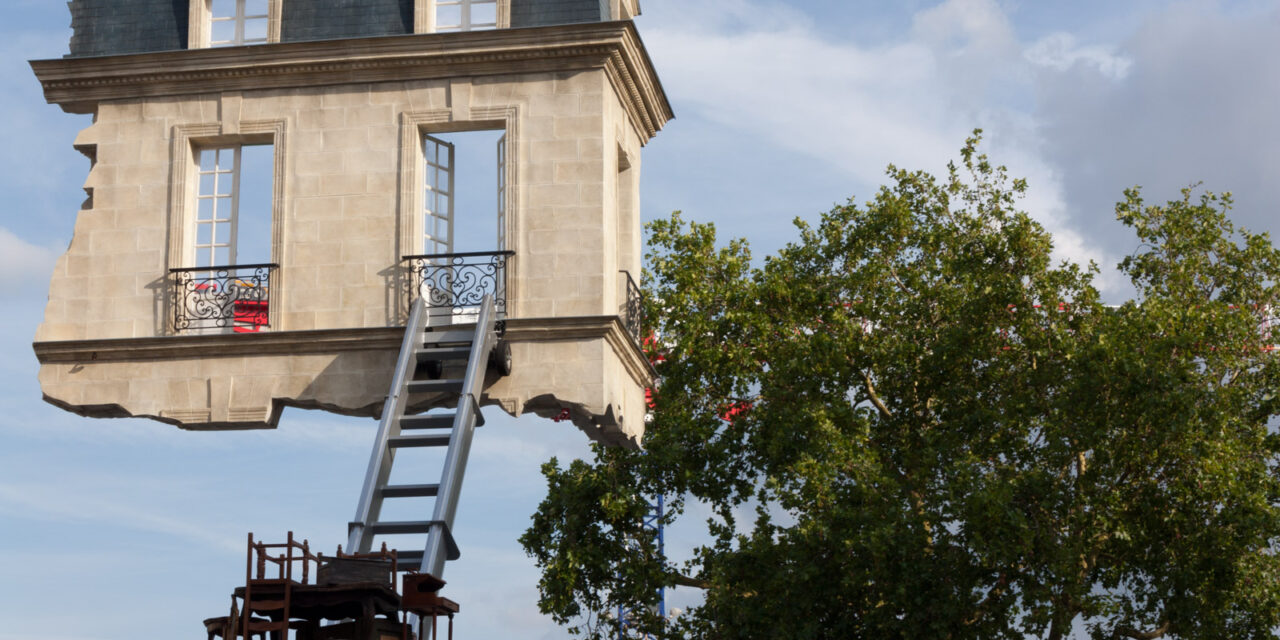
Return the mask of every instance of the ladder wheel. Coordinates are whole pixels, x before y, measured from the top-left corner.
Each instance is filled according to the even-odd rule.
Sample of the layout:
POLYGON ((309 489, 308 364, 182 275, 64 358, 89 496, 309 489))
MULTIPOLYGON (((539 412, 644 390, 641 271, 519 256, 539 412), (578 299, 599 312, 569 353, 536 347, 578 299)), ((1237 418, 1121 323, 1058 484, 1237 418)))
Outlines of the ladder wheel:
POLYGON ((490 353, 489 358, 489 366, 496 370, 503 376, 507 376, 511 374, 512 370, 512 353, 511 348, 508 342, 504 340, 499 340, 490 353))

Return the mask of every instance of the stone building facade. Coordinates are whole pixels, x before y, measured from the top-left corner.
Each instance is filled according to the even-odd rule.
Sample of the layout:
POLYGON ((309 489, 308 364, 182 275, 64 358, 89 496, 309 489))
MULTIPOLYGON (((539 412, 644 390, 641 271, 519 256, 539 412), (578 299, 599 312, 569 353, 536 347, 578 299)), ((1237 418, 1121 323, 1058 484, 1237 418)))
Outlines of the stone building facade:
POLYGON ((673 115, 632 21, 639 8, 633 0, 126 0, 73 0, 70 56, 31 62, 48 101, 94 118, 74 145, 92 161, 72 242, 57 264, 35 345, 46 400, 90 417, 145 416, 193 429, 274 427, 284 406, 320 408, 355 415, 376 415, 386 394, 409 303, 417 293, 446 294, 438 323, 467 324, 468 296, 480 291, 500 296, 514 362, 512 375, 491 381, 484 400, 514 414, 566 415, 595 438, 635 442, 643 432, 643 391, 653 375, 639 345, 635 285, 640 273, 639 174, 641 149, 673 115), (451 253, 453 181, 453 162, 442 160, 443 137, 476 129, 501 133, 493 252, 458 257, 451 253), (246 184, 266 185, 252 207, 246 184), (260 260, 249 263, 248 241, 258 241, 260 260))

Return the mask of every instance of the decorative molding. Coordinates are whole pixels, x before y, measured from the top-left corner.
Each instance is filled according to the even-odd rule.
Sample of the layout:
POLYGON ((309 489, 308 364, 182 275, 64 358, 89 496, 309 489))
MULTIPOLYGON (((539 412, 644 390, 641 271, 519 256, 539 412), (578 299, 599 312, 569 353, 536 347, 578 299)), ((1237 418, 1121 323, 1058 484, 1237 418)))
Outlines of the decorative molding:
POLYGON ((643 140, 648 141, 673 115, 650 59, 631 21, 526 28, 286 43, 99 57, 40 60, 30 62, 44 89, 46 100, 74 113, 93 113, 99 101, 251 90, 432 79, 466 76, 504 75, 600 69, 606 73, 643 140))
POLYGON ((209 48, 210 36, 210 19, 209 0, 189 0, 188 17, 188 49, 209 48))
POLYGON ((515 318, 507 320, 505 339, 512 343, 544 341, 577 340, 604 338, 622 363, 633 381, 642 387, 650 386, 657 373, 645 356, 640 346, 627 332, 621 318, 617 316, 574 316, 546 318, 515 318))

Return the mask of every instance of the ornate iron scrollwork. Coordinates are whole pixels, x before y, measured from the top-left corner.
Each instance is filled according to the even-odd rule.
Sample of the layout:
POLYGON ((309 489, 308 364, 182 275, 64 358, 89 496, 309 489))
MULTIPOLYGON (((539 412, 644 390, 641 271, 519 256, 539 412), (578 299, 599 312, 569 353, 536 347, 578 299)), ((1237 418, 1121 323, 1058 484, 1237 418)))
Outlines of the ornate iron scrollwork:
POLYGON ((625 327, 630 335, 638 342, 642 340, 641 334, 643 323, 644 309, 642 292, 631 276, 629 272, 623 271, 626 276, 626 297, 623 321, 625 327))
POLYGON ((497 318, 506 318, 506 291, 505 268, 507 260, 515 253, 511 251, 500 251, 408 256, 404 258, 408 274, 406 281, 408 288, 407 295, 410 302, 421 294, 432 317, 448 316, 463 323, 473 314, 486 294, 493 296, 497 318))
POLYGON ((230 328, 237 332, 256 332, 269 325, 269 293, 276 264, 243 265, 172 269, 173 285, 174 330, 178 332, 230 328))

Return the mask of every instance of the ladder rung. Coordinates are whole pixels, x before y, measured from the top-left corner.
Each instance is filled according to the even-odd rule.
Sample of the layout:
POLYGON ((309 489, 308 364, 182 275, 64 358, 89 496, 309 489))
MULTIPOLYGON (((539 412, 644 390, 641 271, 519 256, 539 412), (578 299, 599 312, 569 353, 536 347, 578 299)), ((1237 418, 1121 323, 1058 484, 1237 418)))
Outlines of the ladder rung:
POLYGON ((445 446, 449 444, 452 434, 453 433, 438 433, 394 436, 388 439, 388 446, 392 448, 423 447, 445 446))
POLYGON ((421 564, 424 551, 420 550, 404 551, 397 550, 397 565, 406 569, 411 568, 417 569, 421 564))
POLYGON ((427 360, 468 360, 471 350, 470 346, 456 346, 454 347, 430 347, 422 349, 416 352, 416 357, 419 362, 427 360))
POLYGON ((439 484, 404 484, 402 485, 390 485, 386 486, 381 489, 381 495, 385 498, 418 497, 433 497, 438 494, 439 484))
POLYGON ((432 525, 431 521, 388 521, 386 522, 375 522, 371 523, 369 528, 371 532, 376 535, 399 534, 424 534, 429 532, 432 525))
POLYGON ((436 380, 412 380, 407 382, 406 386, 407 390, 411 393, 450 392, 461 392, 464 380, 459 379, 440 379, 436 380))
MULTIPOLYGON (((439 414, 405 416, 401 419, 400 425, 401 429, 429 429, 452 428, 456 414, 452 413, 439 413, 439 414)), ((483 414, 476 412, 476 426, 482 426, 484 423, 483 414)))
POLYGON ((431 331, 424 332, 424 344, 461 343, 470 343, 474 336, 474 330, 447 330, 431 331))

